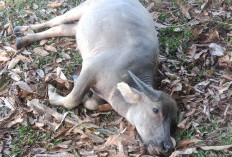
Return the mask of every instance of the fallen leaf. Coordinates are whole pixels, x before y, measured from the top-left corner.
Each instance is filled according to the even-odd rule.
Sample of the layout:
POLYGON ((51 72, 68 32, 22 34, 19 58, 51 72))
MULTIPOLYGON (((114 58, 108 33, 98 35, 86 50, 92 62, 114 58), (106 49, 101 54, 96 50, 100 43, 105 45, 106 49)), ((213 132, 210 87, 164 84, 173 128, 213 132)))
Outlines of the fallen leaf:
POLYGON ((19 75, 16 73, 12 71, 10 72, 11 78, 15 81, 20 81, 21 79, 20 75, 19 75))
POLYGON ((97 110, 100 112, 104 112, 113 110, 110 104, 101 104, 103 105, 99 105, 97 110))
POLYGON ((39 48, 34 48, 34 52, 41 56, 48 56, 49 54, 46 50, 39 48))
POLYGON ((33 90, 31 88, 27 83, 23 81, 18 81, 20 82, 16 82, 15 85, 19 86, 20 88, 29 93, 33 93, 33 90))
POLYGON ((197 46, 195 44, 191 44, 193 45, 187 50, 188 58, 191 58, 189 59, 193 58, 193 57, 195 54, 197 50, 197 46))
POLYGON ((4 55, 0 54, 0 62, 5 62, 11 59, 9 58, 11 57, 8 57, 4 55))
POLYGON ((33 156, 35 157, 76 157, 76 155, 68 153, 69 152, 62 152, 60 153, 47 154, 43 154, 35 153, 37 154, 33 156))
POLYGON ((4 99, 5 106, 13 111, 15 110, 15 102, 13 98, 12 97, 8 97, 4 99))
POLYGON ((199 152, 195 149, 197 148, 188 148, 186 149, 181 151, 177 151, 179 150, 173 152, 169 157, 179 157, 183 155, 189 155, 194 153, 198 153, 199 152))
POLYGON ((71 59, 70 55, 66 54, 68 53, 61 52, 62 57, 66 59, 71 59))
POLYGON ((0 78, 0 90, 2 90, 9 84, 9 80, 6 80, 6 78, 0 78))
POLYGON ((22 123, 24 120, 24 119, 21 114, 18 114, 16 118, 15 116, 15 119, 9 122, 6 126, 8 128, 10 128, 15 125, 18 124, 22 123))
POLYGON ((30 55, 32 53, 30 52, 25 49, 23 52, 20 52, 25 55, 30 55))
POLYGON ((31 10, 25 9, 24 12, 28 14, 33 14, 33 11, 31 10))
POLYGON ((176 83, 172 89, 172 92, 179 91, 183 90, 182 89, 182 85, 179 81, 177 84, 176 83))
POLYGON ((232 83, 232 81, 224 83, 221 87, 217 88, 219 92, 219 94, 221 94, 225 91, 229 89, 232 83))
POLYGON ((216 56, 223 56, 224 54, 224 52, 223 48, 219 45, 215 43, 211 43, 209 46, 209 50, 211 54, 211 55, 216 56))
POLYGON ((56 48, 51 45, 45 45, 44 48, 49 51, 56 52, 57 52, 56 48))
POLYGON ((0 1, 0 9, 6 8, 5 7, 5 2, 4 1, 0 1))
POLYGON ((44 78, 45 75, 43 70, 41 69, 37 69, 36 72, 41 78, 44 78))
POLYGON ((200 53, 195 53, 194 58, 196 60, 198 60, 202 54, 207 52, 209 50, 205 49, 199 52, 200 53))
POLYGON ((153 2, 149 4, 146 8, 149 12, 155 5, 155 3, 153 2))
POLYGON ((204 81, 203 81, 199 83, 194 86, 194 89, 200 93, 204 93, 204 91, 206 88, 210 83, 210 81, 208 80, 204 81))
POLYGON ((47 41, 49 40, 45 39, 40 41, 40 45, 42 46, 47 43, 47 41))
POLYGON ((54 2, 47 5, 49 7, 54 8, 61 7, 63 3, 63 1, 61 2, 54 2))
POLYGON ((69 147, 72 142, 72 140, 67 140, 69 141, 65 141, 57 144, 58 147, 63 148, 69 148, 69 147))
POLYGON ((188 7, 187 9, 186 6, 184 6, 180 0, 177 0, 177 3, 180 7, 182 12, 187 19, 192 19, 188 11, 188 7))
POLYGON ((8 67, 8 69, 12 69, 13 68, 17 65, 20 60, 19 58, 14 58, 9 62, 8 67))
POLYGON ((187 117, 187 118, 183 120, 183 121, 178 124, 178 127, 182 129, 186 129, 186 125, 187 127, 186 123, 189 121, 189 117, 187 117))
POLYGON ((202 140, 196 139, 191 139, 189 140, 182 141, 176 145, 178 146, 176 147, 182 147, 180 148, 186 147, 190 145, 193 145, 201 141, 202 140))
POLYGON ((56 71, 57 69, 57 76, 61 78, 63 80, 67 80, 66 76, 65 76, 60 67, 57 67, 56 71))
POLYGON ((213 150, 218 151, 228 149, 232 147, 232 145, 225 145, 221 146, 200 146, 198 147, 204 150, 213 150))

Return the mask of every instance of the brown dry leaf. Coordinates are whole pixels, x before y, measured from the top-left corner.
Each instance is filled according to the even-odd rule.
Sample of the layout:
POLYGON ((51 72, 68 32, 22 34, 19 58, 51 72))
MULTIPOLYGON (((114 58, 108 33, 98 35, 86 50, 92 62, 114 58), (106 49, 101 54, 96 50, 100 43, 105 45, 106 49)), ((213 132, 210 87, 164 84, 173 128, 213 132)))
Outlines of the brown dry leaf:
POLYGON ((9 54, 5 51, 0 49, 0 62, 5 62, 9 60, 10 60, 10 58, 9 54))
POLYGON ((207 29, 207 27, 202 25, 195 25, 197 26, 193 26, 191 30, 193 31, 193 35, 194 39, 197 39, 202 33, 204 29, 207 29))
POLYGON ((60 42, 53 45, 53 46, 58 47, 65 47, 73 43, 67 40, 62 40, 64 41, 60 41, 60 42))
POLYGON ((5 106, 13 111, 16 109, 15 104, 15 102, 13 98, 12 97, 8 97, 4 99, 5 106))
POLYGON ((46 6, 53 8, 61 7, 64 1, 58 2, 57 1, 52 3, 51 3, 46 6))
POLYGON ((11 59, 9 58, 11 57, 8 57, 4 55, 0 54, 0 62, 5 62, 11 59))
POLYGON ((180 7, 182 12, 187 19, 192 19, 188 11, 188 7, 187 9, 186 6, 183 5, 180 0, 177 0, 177 3, 180 7))
POLYGON ((33 93, 33 90, 31 88, 27 83, 23 81, 18 81, 20 82, 16 82, 15 85, 19 86, 20 88, 29 93, 33 93))
POLYGON ((195 85, 194 88, 197 92, 202 93, 206 93, 204 91, 210 83, 210 81, 208 80, 204 81, 203 81, 195 85))
POLYGON ((21 114, 18 114, 17 117, 14 118, 16 119, 9 121, 9 123, 4 127, 9 128, 10 128, 15 125, 18 124, 22 123, 24 120, 24 119, 21 114))
POLYGON ((2 157, 2 153, 1 153, 3 149, 3 145, 4 147, 3 142, 2 140, 0 143, 0 157, 2 157))
POLYGON ((207 41, 206 39, 205 43, 218 42, 216 41, 220 40, 219 32, 215 29, 213 29, 208 33, 210 34, 206 34, 207 38, 207 41))
POLYGON ((179 150, 173 152, 169 157, 179 157, 183 155, 189 155, 194 153, 198 153, 199 152, 195 149, 197 148, 187 148, 187 149, 179 151, 179 150))
POLYGON ((146 8, 149 12, 155 5, 155 3, 153 2, 149 4, 146 8))
MULTIPOLYGON (((40 102, 38 99, 34 99, 30 101, 27 101, 27 106, 31 107, 35 113, 39 113, 42 114, 46 113, 55 118, 56 120, 61 121, 63 118, 63 114, 61 114, 52 109, 41 103, 40 102)), ((75 117, 69 118, 71 117, 66 117, 66 119, 64 119, 64 121, 75 126, 80 125, 78 124, 83 123, 83 121, 77 117, 73 118, 75 117)), ((86 125, 88 126, 87 123, 86 125)))
POLYGON ((104 105, 99 105, 97 110, 100 112, 104 112, 113 110, 110 104, 102 104, 104 105))
POLYGON ((33 11, 31 10, 25 9, 24 12, 28 14, 33 14, 33 11))
POLYGON ((55 83, 56 88, 61 89, 65 88, 64 87, 69 90, 71 87, 71 82, 67 81, 69 80, 65 80, 61 79, 58 75, 57 77, 57 74, 52 73, 48 74, 45 78, 45 82, 49 83, 52 82, 53 82, 54 85, 55 83))
POLYGON ((10 56, 17 53, 17 50, 9 46, 5 46, 3 47, 8 54, 12 54, 10 56))
POLYGON ((51 45, 45 45, 44 48, 49 51, 56 52, 57 52, 57 49, 51 45))
POLYGON ((189 117, 187 117, 187 118, 183 120, 183 121, 178 124, 178 127, 182 129, 186 129, 187 125, 185 124, 189 121, 189 117))
POLYGON ((200 146, 198 147, 204 150, 212 150, 219 151, 231 148, 232 146, 232 145, 225 145, 221 146, 200 146))
POLYGON ((188 58, 191 58, 189 59, 193 58, 193 57, 195 54, 197 50, 197 46, 195 44, 191 44, 193 45, 188 49, 187 50, 188 58))
POLYGON ((108 147, 113 144, 117 146, 118 148, 119 135, 110 135, 107 140, 104 144, 105 147, 108 147))
POLYGON ((200 53, 195 53, 194 58, 196 60, 198 60, 201 56, 203 54, 207 52, 208 50, 209 49, 205 49, 199 52, 200 53))
POLYGON ((49 40, 45 39, 40 41, 40 45, 42 46, 47 43, 47 41, 49 40))
POLYGON ((232 81, 232 76, 230 75, 224 74, 222 77, 227 80, 232 81))
POLYGON ((0 9, 6 8, 5 7, 5 2, 4 1, 0 1, 0 9))
POLYGON ((229 89, 232 83, 232 81, 228 82, 227 82, 222 85, 222 86, 217 88, 219 92, 219 94, 221 94, 225 91, 229 89))
POLYGON ((68 153, 69 152, 63 152, 61 153, 47 154, 38 154, 38 152, 35 156, 34 154, 34 157, 76 157, 76 155, 68 153))
POLYGON ((105 140, 100 137, 96 135, 88 133, 89 132, 84 133, 88 136, 87 137, 91 139, 92 141, 93 139, 93 142, 97 143, 95 144, 100 144, 104 142, 104 141, 105 140))
POLYGON ((22 61, 27 62, 31 62, 31 60, 27 57, 24 56, 20 54, 15 57, 19 59, 22 61))
POLYGON ((48 56, 49 54, 47 51, 41 48, 36 48, 35 47, 34 52, 41 56, 48 56))
POLYGON ((69 148, 69 147, 72 142, 72 140, 67 140, 69 141, 65 141, 57 144, 58 147, 63 148, 69 148))
POLYGON ((172 89, 172 92, 179 91, 183 90, 182 89, 182 85, 179 81, 177 84, 176 83, 172 89))
POLYGON ((20 60, 20 59, 16 57, 14 58, 10 61, 8 65, 8 69, 12 69, 13 68, 17 65, 20 60))
POLYGON ((186 147, 190 145, 193 145, 201 141, 202 140, 196 139, 191 139, 189 140, 182 141, 176 145, 178 146, 176 147, 182 147, 180 148, 186 147))
POLYGON ((92 157, 97 157, 97 155, 93 152, 95 151, 91 151, 83 150, 83 148, 80 152, 81 156, 92 157))

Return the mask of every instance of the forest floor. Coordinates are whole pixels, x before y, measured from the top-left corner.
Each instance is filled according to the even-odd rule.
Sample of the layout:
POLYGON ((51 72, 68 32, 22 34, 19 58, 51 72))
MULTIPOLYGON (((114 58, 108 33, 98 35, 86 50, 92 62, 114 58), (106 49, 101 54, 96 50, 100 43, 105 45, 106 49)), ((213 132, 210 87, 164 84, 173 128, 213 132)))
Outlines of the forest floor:
MULTIPOLYGON (((0 135, 0 156, 6 157, 25 156, 126 156, 140 156, 146 154, 143 146, 140 141, 134 127, 113 111, 108 112, 88 111, 81 105, 70 111, 62 107, 51 106, 48 101, 47 90, 47 84, 50 83, 57 87, 62 96, 68 94, 73 86, 72 76, 78 74, 81 68, 82 59, 79 53, 75 38, 62 37, 43 40, 16 51, 15 42, 16 38, 12 27, 44 22, 80 4, 78 0, 61 0, 57 1, 35 0, 2 0, 0 4, 0 135)), ((232 156, 232 47, 232 0, 179 0, 165 1, 139 0, 148 9, 156 23, 155 26, 159 33, 160 53, 159 78, 156 80, 160 82, 158 89, 165 91, 171 95, 177 102, 180 112, 178 119, 178 126, 174 136, 175 150, 171 155, 172 157, 179 156, 232 156)))

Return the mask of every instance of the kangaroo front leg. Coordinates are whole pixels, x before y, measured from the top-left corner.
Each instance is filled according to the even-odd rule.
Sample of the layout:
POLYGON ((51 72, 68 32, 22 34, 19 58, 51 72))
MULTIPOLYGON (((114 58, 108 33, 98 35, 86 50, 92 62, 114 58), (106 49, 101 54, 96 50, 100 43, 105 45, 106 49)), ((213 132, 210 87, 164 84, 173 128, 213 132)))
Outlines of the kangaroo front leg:
POLYGON ((66 108, 71 109, 75 107, 81 103, 83 98, 88 90, 89 90, 94 80, 93 77, 94 76, 92 70, 88 68, 84 68, 83 66, 83 70, 82 70, 80 75, 79 78, 74 81, 74 87, 72 91, 66 96, 60 96, 56 91, 55 87, 54 87, 51 85, 48 86, 48 92, 49 100, 52 105, 60 106, 64 106, 66 108))
POLYGON ((21 35, 23 30, 28 28, 35 31, 45 28, 50 27, 58 26, 58 25, 74 21, 80 19, 84 12, 88 7, 91 1, 88 1, 84 2, 78 6, 74 8, 62 15, 56 17, 46 22, 40 24, 36 24, 27 26, 16 26, 14 29, 15 34, 16 36, 20 36, 21 35))
POLYGON ((30 34, 23 37, 18 37, 16 40, 16 45, 17 49, 19 49, 33 43, 37 41, 39 41, 43 39, 55 37, 62 36, 75 36, 76 34, 77 24, 79 23, 74 23, 76 24, 64 24, 54 27, 42 32, 33 34, 30 34))

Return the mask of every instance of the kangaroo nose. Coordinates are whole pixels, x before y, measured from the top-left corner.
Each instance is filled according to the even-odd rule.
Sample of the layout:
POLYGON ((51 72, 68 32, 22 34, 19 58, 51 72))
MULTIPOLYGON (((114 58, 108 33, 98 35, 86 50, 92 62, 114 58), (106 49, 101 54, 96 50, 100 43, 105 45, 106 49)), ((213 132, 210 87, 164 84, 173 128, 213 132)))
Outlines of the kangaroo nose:
POLYGON ((165 152, 171 152, 173 150, 173 146, 172 146, 171 142, 164 141, 163 143, 163 147, 165 152))

